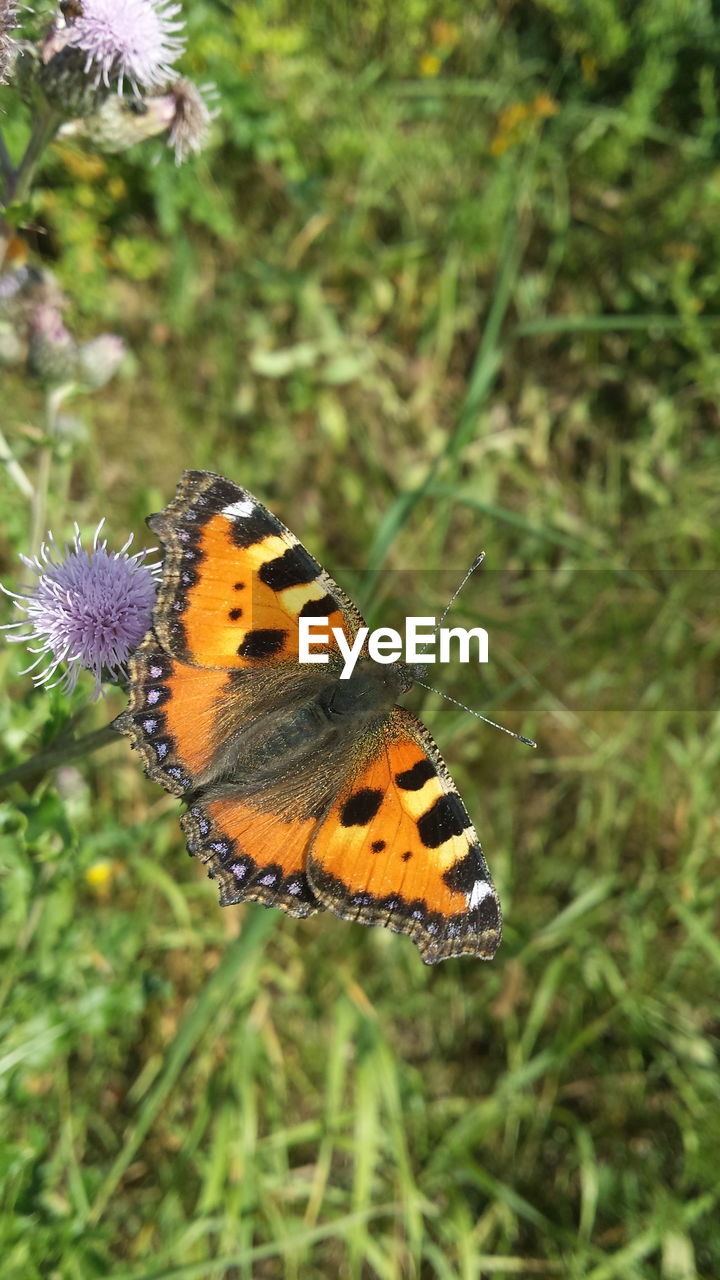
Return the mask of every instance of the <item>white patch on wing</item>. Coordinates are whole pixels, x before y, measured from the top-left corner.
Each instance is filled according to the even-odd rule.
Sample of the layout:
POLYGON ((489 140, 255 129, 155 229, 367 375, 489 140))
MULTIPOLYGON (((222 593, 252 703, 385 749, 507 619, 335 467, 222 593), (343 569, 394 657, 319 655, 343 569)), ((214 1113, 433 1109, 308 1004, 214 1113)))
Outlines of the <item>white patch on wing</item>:
POLYGON ((229 505, 222 509, 222 515, 228 519, 243 518, 248 518, 256 509, 256 504, 249 499, 243 499, 229 505))
POLYGON ((471 893, 467 897, 468 910, 473 910, 488 896, 494 896, 492 886, 485 880, 477 880, 473 886, 471 893))

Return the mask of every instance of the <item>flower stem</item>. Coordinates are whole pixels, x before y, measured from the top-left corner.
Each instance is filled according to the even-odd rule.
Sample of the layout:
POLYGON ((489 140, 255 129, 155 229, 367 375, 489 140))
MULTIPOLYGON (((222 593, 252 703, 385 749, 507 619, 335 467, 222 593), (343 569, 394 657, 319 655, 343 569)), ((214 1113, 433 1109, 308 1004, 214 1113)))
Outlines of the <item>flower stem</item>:
MULTIPOLYGON (((3 139, 0 139, 0 169, 3 179, 2 204, 6 207, 23 200, 28 196, 37 165, 46 147, 54 137, 62 121, 62 114, 49 107, 44 107, 36 117, 28 144, 18 167, 14 168, 3 139)), ((0 264, 4 261, 8 245, 12 237, 12 225, 0 216, 0 264)))
POLYGON ((11 160, 2 132, 0 130, 0 171, 3 181, 3 200, 5 196, 5 187, 8 186, 14 177, 15 172, 11 160))
POLYGON ((31 511, 30 558, 37 556, 47 527, 47 504, 58 419, 59 408, 69 387, 63 386, 47 392, 45 405, 46 415, 46 440, 41 449, 38 459, 35 486, 32 498, 31 511))
POLYGON ((27 198, 37 165, 45 148, 53 139, 62 121, 61 113, 47 106, 37 117, 25 152, 16 171, 7 176, 7 203, 19 202, 27 198))
POLYGON ((4 464, 8 474, 26 498, 32 501, 34 497, 34 490, 30 481, 22 468, 13 455, 9 445, 1 429, 0 432, 0 463, 4 464))
POLYGON ((78 739, 60 739, 50 748, 11 768, 0 774, 0 788, 6 787, 15 782, 37 777, 66 764, 71 760, 90 753, 118 739, 117 733, 110 724, 91 732, 78 739))

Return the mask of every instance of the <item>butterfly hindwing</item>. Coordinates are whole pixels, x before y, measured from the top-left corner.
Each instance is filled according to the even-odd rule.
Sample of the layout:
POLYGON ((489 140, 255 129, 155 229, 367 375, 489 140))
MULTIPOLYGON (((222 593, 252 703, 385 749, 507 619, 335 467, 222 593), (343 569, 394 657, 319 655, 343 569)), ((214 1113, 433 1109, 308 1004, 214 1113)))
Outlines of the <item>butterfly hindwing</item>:
POLYGON ((336 915, 367 924, 379 923, 413 938, 427 964, 464 953, 491 959, 501 939, 501 911, 477 835, 435 744, 423 724, 403 708, 395 707, 382 727, 378 743, 344 785, 313 838, 308 857, 308 877, 315 896, 336 915))
POLYGON ((277 804, 253 806, 238 785, 224 788, 218 777, 223 761, 223 738, 229 707, 233 718, 245 723, 260 704, 271 701, 255 688, 255 700, 238 679, 238 673, 194 667, 178 661, 163 651, 151 630, 131 660, 130 706, 114 724, 128 735, 143 760, 147 773, 172 793, 186 797, 190 806, 182 820, 190 852, 207 866, 209 875, 219 882, 222 906, 250 899, 281 908, 295 916, 307 916, 321 909, 305 876, 306 849, 318 819, 311 815, 302 819, 271 811, 277 804))
POLYGON ((305 873, 307 847, 316 824, 314 817, 303 821, 289 820, 233 796, 191 803, 182 821, 190 852, 208 866, 209 875, 220 884, 220 905, 225 906, 244 901, 255 901, 282 909, 293 916, 308 916, 322 909, 311 889, 305 873))
POLYGON ((199 667, 248 669, 267 668, 285 660, 298 661, 298 617, 328 618, 328 628, 342 628, 350 641, 363 621, 353 604, 291 532, 248 491, 213 473, 186 471, 181 479, 176 497, 163 512, 149 518, 149 525, 165 544, 166 552, 163 576, 153 622, 163 648, 181 661, 199 667))

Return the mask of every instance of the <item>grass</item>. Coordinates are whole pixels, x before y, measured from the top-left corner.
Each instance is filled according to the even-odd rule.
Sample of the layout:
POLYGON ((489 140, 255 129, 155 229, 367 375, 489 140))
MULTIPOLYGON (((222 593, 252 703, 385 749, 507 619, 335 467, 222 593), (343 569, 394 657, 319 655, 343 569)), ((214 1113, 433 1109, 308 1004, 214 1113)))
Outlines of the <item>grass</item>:
MULTIPOLYGON (((490 667, 436 671, 442 689, 540 742, 533 753, 430 695, 412 695, 442 748, 480 833, 505 909, 505 942, 491 966, 465 959, 426 970, 407 939, 325 918, 297 922, 255 907, 220 912, 214 888, 184 852, 176 801, 144 778, 121 740, 49 775, 11 782, 0 803, 3 966, 0 972, 0 1247, 4 1280, 242 1280, 264 1276, 463 1280, 508 1276, 602 1280, 712 1280, 718 1255, 718 720, 717 699, 718 421, 717 23, 697 7, 680 20, 675 3, 483 6, 284 4, 226 6, 205 1, 188 8, 190 74, 217 81, 222 108, 213 149, 179 171, 146 148, 103 158, 66 143, 51 152, 34 197, 30 252, 58 273, 72 301, 67 318, 83 336, 115 328, 134 350, 135 371, 72 409, 53 459, 46 521, 59 538, 106 515, 115 546, 169 499, 183 467, 210 467, 246 484, 272 505, 379 620, 438 609, 479 549, 488 562, 457 603, 454 618, 489 627, 490 667)), ((7 695, 0 706, 4 768, 20 764, 66 731, 98 731, 124 704, 117 691, 99 706, 33 691, 9 647, 0 656, 7 695)), ((8 372, 1 429, 31 482, 43 455, 40 394, 18 370, 8 372)), ((30 533, 29 502, 8 471, 1 479, 3 580, 11 580, 30 533)), ((7 140, 17 147, 25 122, 9 114, 7 140)))

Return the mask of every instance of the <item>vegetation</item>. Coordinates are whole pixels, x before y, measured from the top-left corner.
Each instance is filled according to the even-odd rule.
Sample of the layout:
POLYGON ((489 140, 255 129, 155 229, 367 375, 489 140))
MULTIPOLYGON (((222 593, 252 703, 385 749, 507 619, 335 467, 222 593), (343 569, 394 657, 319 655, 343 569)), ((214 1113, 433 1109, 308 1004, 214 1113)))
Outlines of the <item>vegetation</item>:
MULTIPOLYGON (((104 518, 114 547, 169 500, 184 467, 210 468, 245 484, 276 510, 369 612, 373 625, 439 609, 480 549, 488 563, 461 595, 452 617, 489 628, 490 666, 436 669, 436 683, 455 697, 539 741, 535 753, 420 689, 410 699, 436 736, 480 833, 506 914, 505 940, 492 965, 464 959, 425 969, 408 939, 323 917, 301 922, 251 906, 220 911, 214 887, 184 851, 178 803, 145 778, 124 739, 50 773, 12 782, 0 802, 2 965, 0 972, 0 1246, 3 1280, 245 1280, 250 1277, 571 1277, 575 1280, 690 1280, 715 1276, 720 1255, 718 1060, 718 646, 720 173, 717 68, 720 28, 706 0, 527 0, 506 4, 195 0, 186 6, 188 75, 218 86, 212 146, 180 168, 160 142, 105 156, 68 137, 51 147, 21 221, 32 261, 52 267, 72 303, 67 318, 83 339, 109 328, 122 334, 134 357, 98 396, 71 402, 53 453, 47 523, 60 541, 104 518)), ((69 696, 32 689, 16 647, 3 646, 2 763, 7 770, 58 739, 102 727, 125 706, 119 690, 92 704, 90 676, 69 696)), ((38 388, 16 367, 4 375, 2 432, 31 480, 45 448, 38 388)), ((1 575, 12 586, 30 541, 27 497, 3 471, 1 575)), ((14 155, 27 135, 27 118, 5 90, 4 134, 14 155)))

